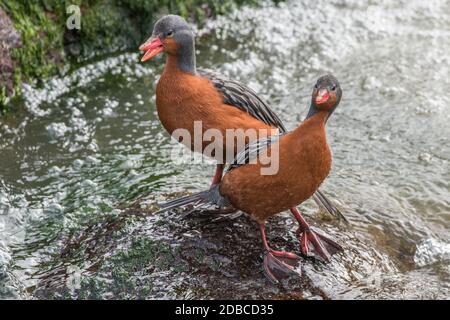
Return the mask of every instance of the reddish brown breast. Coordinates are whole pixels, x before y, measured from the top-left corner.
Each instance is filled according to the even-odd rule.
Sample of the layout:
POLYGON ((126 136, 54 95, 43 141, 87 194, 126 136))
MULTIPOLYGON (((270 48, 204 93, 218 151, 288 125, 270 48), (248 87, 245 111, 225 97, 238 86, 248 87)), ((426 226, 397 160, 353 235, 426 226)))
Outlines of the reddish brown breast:
MULTIPOLYGON (((156 90, 156 102, 158 115, 162 124, 167 131, 172 135, 176 129, 185 129, 191 134, 191 140, 182 142, 193 151, 202 152, 211 141, 204 141, 198 148, 194 144, 194 121, 201 121, 202 134, 209 129, 216 129, 221 133, 224 139, 217 144, 224 149, 233 144, 227 143, 226 134, 227 129, 235 130, 240 129, 246 130, 251 129, 265 129, 273 135, 277 130, 254 118, 247 113, 235 107, 227 105, 223 103, 223 98, 210 81, 206 78, 182 72, 177 66, 176 59, 169 54, 164 71, 158 83, 156 90)), ((247 138, 245 142, 247 143, 254 139, 247 138)), ((254 138, 260 137, 258 132, 254 138)), ((233 153, 236 153, 237 148, 234 148, 233 153)), ((238 139, 233 137, 234 143, 238 139)))
POLYGON ((327 143, 325 129, 326 112, 321 112, 302 123, 298 128, 280 139, 279 143, 270 149, 275 151, 278 144, 279 148, 279 165, 278 172, 273 175, 261 175, 262 163, 245 165, 235 169, 225 175, 220 190, 221 194, 227 197, 235 207, 251 215, 257 220, 261 222, 273 215, 293 207, 310 198, 327 176, 331 168, 332 159, 331 152, 327 143))

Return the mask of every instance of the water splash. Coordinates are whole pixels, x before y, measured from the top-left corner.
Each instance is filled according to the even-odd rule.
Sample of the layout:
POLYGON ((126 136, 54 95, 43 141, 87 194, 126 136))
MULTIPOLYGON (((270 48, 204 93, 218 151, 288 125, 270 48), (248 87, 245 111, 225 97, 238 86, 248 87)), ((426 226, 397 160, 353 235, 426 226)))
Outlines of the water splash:
POLYGON ((450 263, 450 244, 431 238, 425 240, 418 245, 414 256, 414 260, 415 264, 419 267, 423 267, 432 265, 436 263, 450 263))

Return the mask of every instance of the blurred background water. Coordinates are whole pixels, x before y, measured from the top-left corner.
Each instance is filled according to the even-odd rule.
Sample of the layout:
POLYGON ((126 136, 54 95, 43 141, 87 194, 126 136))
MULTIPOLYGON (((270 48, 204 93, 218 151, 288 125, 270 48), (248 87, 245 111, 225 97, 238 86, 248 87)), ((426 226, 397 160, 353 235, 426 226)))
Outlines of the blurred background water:
MULTIPOLYGON (((259 8, 246 7, 210 22, 197 32, 197 62, 199 66, 214 69, 249 85, 269 101, 290 130, 306 116, 312 86, 318 76, 330 72, 337 76, 343 89, 343 100, 328 124, 328 134, 334 157, 333 169, 323 188, 336 201, 351 223, 349 227, 323 220, 310 202, 302 207, 308 218, 317 218, 327 231, 344 244, 346 251, 326 270, 309 261, 304 264, 305 275, 331 298, 449 298, 450 258, 449 224, 450 220, 450 69, 450 1, 324 1, 287 1, 276 5, 269 1, 259 8)), ((176 145, 162 128, 156 115, 154 89, 164 61, 162 57, 141 65, 138 52, 126 52, 84 65, 66 77, 53 79, 40 88, 25 85, 23 111, 0 121, 0 298, 33 298, 60 297, 51 290, 38 294, 44 274, 69 261, 60 258, 76 232, 103 228, 106 221, 114 221, 139 197, 151 195, 152 201, 163 201, 166 195, 178 191, 197 191, 208 185, 215 166, 210 161, 194 166, 179 166, 170 159, 170 152, 176 145)), ((99 291, 101 298, 116 297, 102 280, 101 267, 91 268, 84 263, 90 258, 84 249, 74 249, 69 262, 71 268, 91 281, 91 291, 99 291)), ((149 224, 153 231, 145 236, 163 239, 171 235, 156 234, 158 219, 129 221, 125 226, 113 225, 122 235, 149 224)), ((142 295, 147 298, 160 297, 177 298, 181 295, 167 284, 161 274, 161 283, 142 295)), ((107 245, 97 249, 111 267, 119 267, 121 262, 107 245)), ((129 249, 119 241, 114 250, 121 250, 130 260, 129 249)), ((79 285, 71 291, 69 297, 84 297, 79 285)), ((256 295, 256 287, 248 286, 249 297, 256 295)), ((147 254, 145 245, 137 254, 147 254)), ((142 297, 131 294, 127 298, 142 297)))

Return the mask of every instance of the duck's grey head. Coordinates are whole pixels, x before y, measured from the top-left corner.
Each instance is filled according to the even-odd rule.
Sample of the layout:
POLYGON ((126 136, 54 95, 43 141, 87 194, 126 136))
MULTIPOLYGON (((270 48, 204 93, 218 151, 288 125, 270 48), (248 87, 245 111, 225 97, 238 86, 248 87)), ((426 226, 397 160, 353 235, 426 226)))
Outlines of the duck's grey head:
POLYGON ((195 72, 195 36, 190 26, 182 17, 175 15, 166 15, 158 20, 155 25, 151 36, 145 43, 141 45, 139 49, 146 52, 145 53, 141 60, 142 62, 146 61, 163 52, 177 57, 178 64, 180 69, 186 72, 195 72))
POLYGON ((338 106, 342 96, 342 91, 339 83, 336 77, 330 74, 327 74, 319 78, 314 86, 312 94, 311 105, 310 110, 307 117, 308 118, 320 111, 326 111, 329 113, 328 117, 336 108, 338 106))

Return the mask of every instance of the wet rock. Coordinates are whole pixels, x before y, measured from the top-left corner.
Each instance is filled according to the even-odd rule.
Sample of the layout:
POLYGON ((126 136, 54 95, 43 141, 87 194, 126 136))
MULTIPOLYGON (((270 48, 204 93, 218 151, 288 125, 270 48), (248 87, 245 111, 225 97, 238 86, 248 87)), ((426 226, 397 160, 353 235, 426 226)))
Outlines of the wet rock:
POLYGON ((22 45, 20 33, 15 29, 11 20, 7 14, 0 7, 0 94, 2 88, 5 88, 5 92, 8 96, 13 93, 14 85, 14 63, 11 57, 11 49, 20 47, 22 45))
MULTIPOLYGON (((309 278, 296 276, 273 285, 266 277, 262 269, 263 251, 257 226, 250 218, 244 215, 222 216, 209 212, 175 212, 153 215, 154 206, 143 206, 143 201, 139 200, 135 204, 107 222, 89 226, 86 230, 67 239, 60 256, 54 261, 55 268, 51 267, 40 276, 35 296, 39 298, 103 298, 106 294, 110 298, 137 298, 152 299, 156 298, 183 299, 217 298, 228 299, 260 299, 264 298, 303 299, 303 292, 307 292, 307 297, 327 298, 326 294, 310 282, 309 278), (76 288, 68 282, 70 271, 82 255, 84 265, 76 266, 84 271, 76 288)), ((274 247, 295 250, 292 239, 283 235, 287 231, 281 217, 279 222, 276 218, 270 228, 270 240, 274 247)), ((302 263, 312 263, 306 260, 302 259, 302 263)))
MULTIPOLYGON (((275 284, 268 280, 263 271, 262 263, 264 256, 257 224, 246 215, 228 215, 207 211, 177 210, 155 215, 157 208, 155 198, 142 198, 126 206, 121 211, 87 224, 85 228, 75 231, 59 241, 62 248, 60 254, 52 254, 50 259, 40 264, 40 271, 33 276, 36 285, 27 289, 37 299, 260 299, 362 299, 383 297, 390 299, 401 296, 407 299, 417 297, 416 290, 403 290, 412 280, 425 286, 427 279, 421 279, 417 272, 400 272, 388 256, 374 248, 371 244, 360 240, 342 225, 321 221, 316 215, 312 222, 325 233, 344 245, 344 252, 334 256, 331 263, 325 264, 308 257, 299 258, 301 271, 275 284), (79 270, 76 275, 75 284, 73 270, 79 270)), ((295 252, 300 256, 298 248, 298 238, 289 215, 282 214, 271 218, 267 225, 268 240, 273 248, 295 252)), ((420 297, 441 297, 447 294, 445 290, 435 284, 420 297)), ((182 196, 184 193, 170 194, 170 198, 182 196)), ((417 251, 416 256, 425 251, 422 245, 417 251)))

